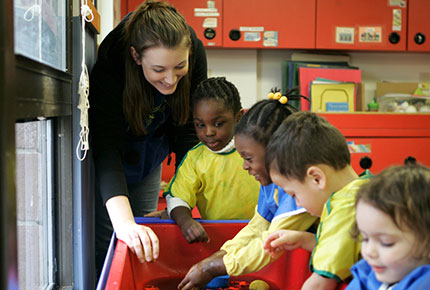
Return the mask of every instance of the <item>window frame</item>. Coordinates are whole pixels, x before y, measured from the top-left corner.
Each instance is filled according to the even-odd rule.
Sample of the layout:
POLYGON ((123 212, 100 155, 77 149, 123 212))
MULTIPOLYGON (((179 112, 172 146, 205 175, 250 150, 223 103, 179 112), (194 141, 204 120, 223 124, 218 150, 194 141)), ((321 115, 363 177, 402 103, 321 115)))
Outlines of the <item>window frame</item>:
POLYGON ((18 289, 17 247, 16 207, 15 166, 16 162, 15 153, 15 95, 14 91, 15 87, 15 65, 13 41, 14 40, 13 29, 13 0, 0 1, 0 92, 0 173, 0 209, 1 214, 0 223, 0 235, 7 238, 0 239, 0 289, 18 289))
POLYGON ((73 170, 72 129, 72 94, 73 90, 72 49, 72 0, 66 0, 66 72, 61 71, 23 56, 14 54, 14 0, 5 0, 0 3, 0 74, 0 173, 0 210, 3 214, 0 220, 0 232, 4 238, 0 240, 1 254, 0 289, 18 289, 17 229, 16 224, 16 190, 15 123, 34 120, 41 117, 54 119, 54 153, 53 157, 54 201, 54 214, 53 218, 56 222, 53 230, 54 262, 54 269, 55 289, 73 289, 74 273, 73 236, 73 205, 72 174, 73 170))

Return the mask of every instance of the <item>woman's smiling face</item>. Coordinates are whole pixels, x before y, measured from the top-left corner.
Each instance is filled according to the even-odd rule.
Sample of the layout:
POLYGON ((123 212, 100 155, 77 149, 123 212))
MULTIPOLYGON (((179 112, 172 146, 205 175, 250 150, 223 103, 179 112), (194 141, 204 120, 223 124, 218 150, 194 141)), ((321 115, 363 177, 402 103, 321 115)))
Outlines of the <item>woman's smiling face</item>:
POLYGON ((162 95, 169 95, 174 93, 181 78, 188 73, 189 63, 188 61, 190 48, 185 45, 186 39, 184 38, 183 42, 177 48, 171 49, 160 46, 148 48, 144 51, 143 56, 139 59, 132 51, 132 55, 138 65, 142 67, 143 73, 146 80, 158 90, 162 95))
POLYGON ((265 146, 256 141, 252 138, 242 134, 235 135, 235 145, 238 152, 243 159, 243 168, 258 181, 264 186, 271 184, 272 182, 270 178, 269 173, 265 165, 265 146))

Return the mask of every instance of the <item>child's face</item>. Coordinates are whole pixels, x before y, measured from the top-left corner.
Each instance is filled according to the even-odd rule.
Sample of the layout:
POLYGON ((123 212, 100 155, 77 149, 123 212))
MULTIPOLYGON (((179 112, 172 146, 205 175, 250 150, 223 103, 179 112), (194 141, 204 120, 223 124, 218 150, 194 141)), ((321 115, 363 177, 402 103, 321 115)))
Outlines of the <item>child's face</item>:
POLYGON ((322 210, 328 198, 321 192, 318 184, 312 176, 307 175, 303 183, 296 179, 288 178, 281 174, 275 169, 270 169, 270 176, 273 182, 277 185, 281 187, 284 191, 295 199, 297 205, 302 207, 306 209, 311 215, 316 216, 321 216, 322 210))
POLYGON ((269 185, 271 182, 270 177, 265 165, 265 146, 256 141, 252 138, 241 134, 237 134, 235 138, 235 145, 238 152, 244 160, 243 167, 251 175, 259 182, 264 186, 269 185))
POLYGON ((231 109, 227 109, 223 103, 212 99, 203 99, 194 105, 193 116, 194 126, 198 137, 201 142, 213 151, 218 151, 225 147, 232 139, 234 132, 234 127, 240 117, 240 115, 235 116, 231 109))
POLYGON ((415 240, 412 232, 399 229, 390 217, 390 216, 374 207, 364 201, 359 201, 356 210, 356 220, 358 228, 362 236, 361 252, 363 257, 372 268, 375 273, 377 279, 382 282, 389 283, 398 282, 414 269, 419 266, 426 263, 413 257, 413 248, 415 240))

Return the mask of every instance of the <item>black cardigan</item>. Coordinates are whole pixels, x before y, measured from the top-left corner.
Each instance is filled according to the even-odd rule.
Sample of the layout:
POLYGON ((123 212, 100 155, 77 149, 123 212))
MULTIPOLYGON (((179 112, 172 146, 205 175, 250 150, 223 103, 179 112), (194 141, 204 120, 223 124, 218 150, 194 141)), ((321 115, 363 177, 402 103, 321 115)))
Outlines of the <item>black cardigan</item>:
MULTIPOLYGON (((126 134, 126 123, 122 108, 123 91, 125 84, 125 54, 129 52, 122 38, 124 19, 113 31, 108 34, 99 47, 97 60, 92 70, 90 78, 90 92, 89 97, 90 105, 89 112, 90 142, 95 164, 97 181, 104 203, 113 196, 124 195, 128 196, 127 184, 122 163, 123 150, 126 134)), ((180 162, 187 151, 198 142, 191 119, 185 126, 176 127, 170 117, 167 122, 157 130, 157 135, 167 135, 170 143, 170 150, 176 154, 176 166, 180 162)), ((192 73, 190 93, 190 97, 198 84, 207 77, 207 63, 205 50, 202 43, 197 37, 194 31, 190 27, 191 31, 192 47, 190 69, 192 73)))

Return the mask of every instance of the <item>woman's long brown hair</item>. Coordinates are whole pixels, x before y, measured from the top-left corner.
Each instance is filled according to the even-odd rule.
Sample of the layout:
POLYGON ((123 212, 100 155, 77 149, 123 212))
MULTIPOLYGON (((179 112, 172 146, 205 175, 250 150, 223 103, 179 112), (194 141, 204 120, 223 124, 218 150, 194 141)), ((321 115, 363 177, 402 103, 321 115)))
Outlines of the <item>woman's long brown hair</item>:
MULTIPOLYGON (((152 114, 154 107, 154 98, 152 86, 146 79, 143 74, 141 66, 138 66, 130 54, 130 47, 134 47, 140 58, 146 49, 153 47, 164 47, 170 49, 175 49, 184 43, 184 38, 186 47, 191 48, 191 41, 190 30, 183 17, 174 7, 167 3, 148 0, 141 4, 130 16, 125 24, 125 37, 128 44, 127 46, 125 70, 125 85, 123 95, 123 109, 125 118, 129 125, 132 132, 139 136, 144 135, 146 132, 144 121, 152 114)), ((188 73, 179 81, 176 91, 166 99, 171 109, 173 119, 180 125, 185 124, 188 119, 190 112, 190 97, 191 61, 192 56, 190 48, 189 65, 188 73)))

